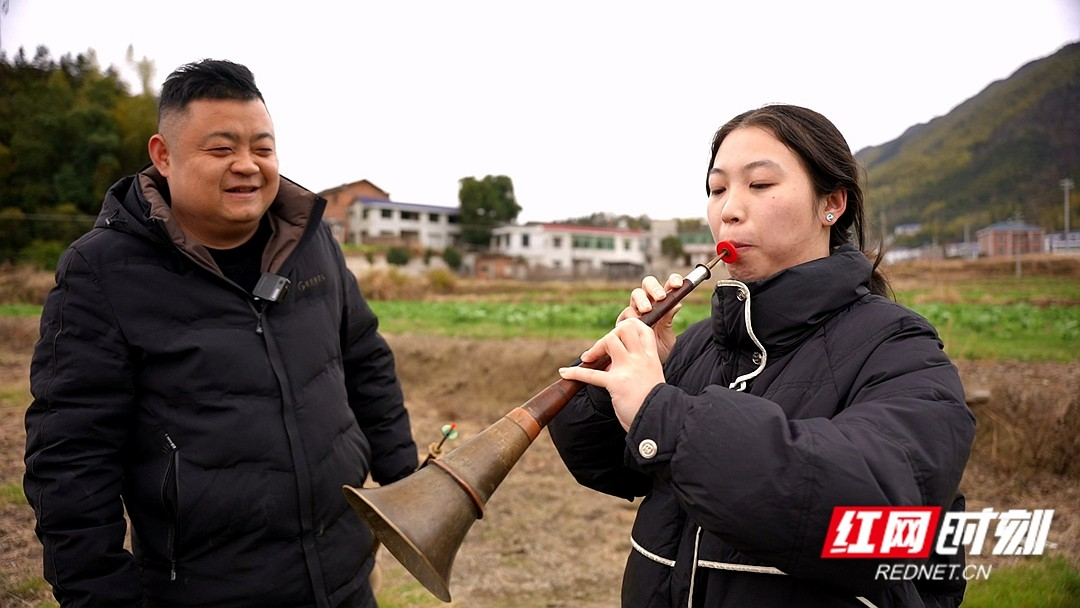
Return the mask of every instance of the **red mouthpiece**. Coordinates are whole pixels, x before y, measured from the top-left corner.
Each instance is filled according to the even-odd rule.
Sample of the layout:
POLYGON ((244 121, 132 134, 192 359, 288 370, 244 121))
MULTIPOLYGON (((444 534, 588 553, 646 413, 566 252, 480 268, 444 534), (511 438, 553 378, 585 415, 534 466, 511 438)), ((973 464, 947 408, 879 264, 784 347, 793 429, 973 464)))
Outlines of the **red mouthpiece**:
POLYGON ((721 257, 724 262, 728 264, 734 263, 738 259, 739 255, 734 246, 729 241, 721 241, 716 246, 716 254, 721 257))

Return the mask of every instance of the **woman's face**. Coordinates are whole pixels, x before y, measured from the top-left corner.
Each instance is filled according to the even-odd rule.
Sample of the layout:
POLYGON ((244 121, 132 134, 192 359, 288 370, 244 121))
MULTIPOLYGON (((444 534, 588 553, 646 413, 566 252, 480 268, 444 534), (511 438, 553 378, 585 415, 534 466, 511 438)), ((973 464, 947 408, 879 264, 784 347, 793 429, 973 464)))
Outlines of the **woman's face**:
POLYGON ((767 130, 757 127, 740 127, 729 133, 720 145, 708 177, 709 195, 707 215, 714 239, 730 241, 736 248, 740 259, 727 267, 731 276, 742 281, 760 280, 787 268, 829 255, 829 228, 843 212, 847 193, 842 189, 823 197, 816 196, 809 175, 796 155, 767 130), (832 223, 827 218, 828 212, 834 215, 832 223))

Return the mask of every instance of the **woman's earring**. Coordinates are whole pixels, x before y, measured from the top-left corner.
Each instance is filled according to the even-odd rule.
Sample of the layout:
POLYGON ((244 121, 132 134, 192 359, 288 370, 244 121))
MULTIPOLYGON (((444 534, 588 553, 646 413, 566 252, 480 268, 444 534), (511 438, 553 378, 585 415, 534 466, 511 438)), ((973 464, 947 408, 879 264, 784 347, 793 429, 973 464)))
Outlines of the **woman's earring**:
POLYGON ((832 213, 827 213, 826 216, 826 221, 830 223, 834 221, 836 216, 832 213))

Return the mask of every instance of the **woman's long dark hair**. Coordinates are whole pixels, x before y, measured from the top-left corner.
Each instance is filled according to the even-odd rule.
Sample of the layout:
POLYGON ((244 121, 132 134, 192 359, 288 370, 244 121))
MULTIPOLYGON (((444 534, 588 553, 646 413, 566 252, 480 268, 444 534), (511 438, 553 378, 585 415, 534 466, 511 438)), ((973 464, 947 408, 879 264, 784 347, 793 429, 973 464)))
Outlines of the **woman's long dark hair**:
POLYGON ((841 133, 826 117, 814 111, 799 106, 777 104, 766 106, 740 114, 721 127, 713 137, 707 171, 711 170, 720 145, 728 135, 737 128, 754 126, 766 129, 796 154, 803 164, 809 175, 817 196, 821 197, 842 188, 847 191, 846 211, 832 225, 830 231, 830 253, 847 243, 853 244, 872 261, 873 267, 870 288, 873 293, 892 298, 892 292, 888 280, 879 268, 884 254, 880 246, 876 252, 868 251, 866 245, 866 221, 862 185, 862 170, 841 133))

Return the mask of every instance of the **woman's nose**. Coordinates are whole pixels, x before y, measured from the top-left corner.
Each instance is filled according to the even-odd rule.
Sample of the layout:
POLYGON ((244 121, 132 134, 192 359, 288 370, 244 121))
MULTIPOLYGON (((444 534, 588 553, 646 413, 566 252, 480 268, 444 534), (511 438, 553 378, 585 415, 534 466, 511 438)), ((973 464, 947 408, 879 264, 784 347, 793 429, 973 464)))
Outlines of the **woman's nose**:
POLYGON ((744 211, 741 204, 741 197, 738 197, 733 191, 729 190, 721 204, 721 220, 726 223, 738 223, 742 218, 744 211))

